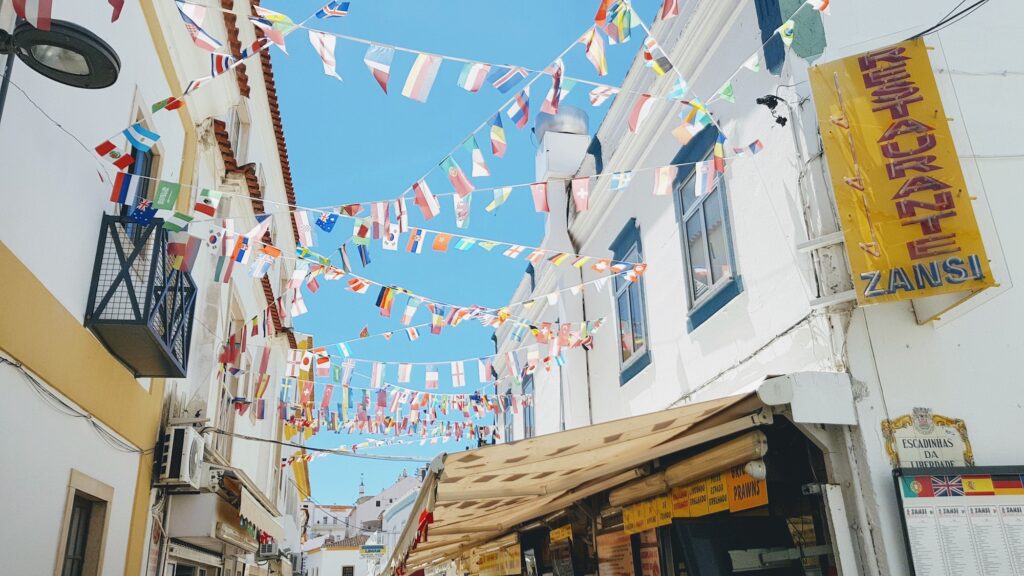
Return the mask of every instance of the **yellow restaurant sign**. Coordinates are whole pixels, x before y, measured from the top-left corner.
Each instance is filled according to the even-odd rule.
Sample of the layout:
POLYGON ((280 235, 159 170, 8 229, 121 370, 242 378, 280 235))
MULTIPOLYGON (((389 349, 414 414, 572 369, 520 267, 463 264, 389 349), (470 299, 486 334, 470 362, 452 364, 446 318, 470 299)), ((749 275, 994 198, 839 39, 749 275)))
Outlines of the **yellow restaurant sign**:
POLYGON ((572 540, 572 527, 569 523, 560 527, 550 530, 549 535, 549 541, 554 542, 568 540, 572 540))
POLYGON ((810 79, 859 304, 896 301, 959 292, 974 292, 994 284, 962 172, 923 40, 915 39, 810 68, 810 79))
POLYGON ((644 501, 623 508, 623 529, 628 534, 641 532, 660 526, 671 524, 672 518, 689 517, 699 517, 726 511, 736 512, 769 504, 766 481, 756 479, 743 471, 743 467, 739 466, 727 471, 684 485, 674 487, 670 494, 644 501))

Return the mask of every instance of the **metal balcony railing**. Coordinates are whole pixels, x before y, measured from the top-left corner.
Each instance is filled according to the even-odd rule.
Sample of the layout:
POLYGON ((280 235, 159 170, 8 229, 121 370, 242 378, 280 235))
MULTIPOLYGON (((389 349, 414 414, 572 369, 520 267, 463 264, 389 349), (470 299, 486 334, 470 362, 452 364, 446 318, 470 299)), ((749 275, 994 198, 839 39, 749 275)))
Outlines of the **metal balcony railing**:
POLYGON ((186 374, 196 298, 196 285, 189 274, 173 268, 167 254, 168 234, 161 219, 154 219, 148 224, 135 223, 122 216, 104 215, 101 228, 85 320, 85 326, 91 330, 108 350, 139 377, 182 377, 186 374))

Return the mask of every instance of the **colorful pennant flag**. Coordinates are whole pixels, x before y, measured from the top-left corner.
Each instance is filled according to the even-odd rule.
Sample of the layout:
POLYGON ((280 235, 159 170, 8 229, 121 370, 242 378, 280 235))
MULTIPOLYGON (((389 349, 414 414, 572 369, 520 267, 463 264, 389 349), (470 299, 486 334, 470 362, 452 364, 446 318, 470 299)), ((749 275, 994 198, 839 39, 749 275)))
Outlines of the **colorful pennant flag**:
POLYGON ((398 369, 398 383, 406 383, 410 382, 411 378, 412 364, 410 363, 400 363, 398 369))
POLYGON ((430 189, 425 180, 418 180, 413 186, 415 196, 414 203, 419 206, 423 215, 424 219, 429 220, 438 215, 440 211, 440 207, 436 197, 431 193, 430 189))
POLYGON ((643 122, 649 114, 654 101, 649 94, 641 94, 635 103, 628 119, 628 128, 631 133, 636 133, 643 122))
POLYGON ((754 52, 742 65, 743 67, 753 72, 759 72, 760 66, 759 56, 757 52, 754 52))
POLYGON ((478 92, 482 86, 491 67, 489 64, 474 62, 467 62, 462 69, 458 81, 458 86, 472 93, 478 92))
POLYGON ((716 177, 716 172, 712 161, 706 161, 695 164, 695 182, 695 197, 699 198, 711 192, 714 188, 716 177))
POLYGON ((308 212, 303 210, 298 210, 293 213, 294 222, 299 238, 299 244, 303 247, 312 247, 314 244, 314 238, 312 228, 309 222, 308 216, 308 212))
POLYGON ((672 87, 667 97, 669 100, 683 100, 688 90, 687 83, 681 78, 677 78, 674 82, 672 87))
POLYGON ((494 198, 484 209, 488 212, 492 212, 506 202, 512 191, 513 187, 504 187, 493 190, 494 198))
POLYGON ((327 75, 341 80, 342 78, 337 74, 336 67, 335 50, 336 38, 332 35, 320 31, 308 30, 310 43, 321 59, 324 72, 327 75))
POLYGON ((437 233, 432 244, 433 250, 439 252, 447 252, 449 243, 452 237, 452 235, 444 233, 437 233))
POLYGON ((608 72, 608 67, 604 47, 604 42, 597 27, 593 27, 584 34, 580 41, 585 45, 585 55, 595 68, 599 76, 605 76, 608 72))
POLYGON ((193 219, 192 216, 175 211, 172 215, 165 219, 163 226, 163 228, 172 232, 180 232, 186 229, 193 219))
POLYGON ((460 196, 465 196, 473 192, 474 187, 453 157, 448 156, 440 163, 440 167, 444 170, 449 180, 452 184, 456 192, 460 196))
POLYGON ((132 146, 132 147, 142 152, 148 152, 155 143, 160 139, 160 135, 143 127, 141 123, 136 123, 121 132, 132 146))
POLYGON ((393 303, 395 290, 389 287, 382 287, 378 295, 376 302, 376 306, 380 309, 380 313, 382 317, 389 318, 391 314, 391 310, 393 303))
POLYGON ((559 104, 561 97, 561 93, 562 77, 564 73, 564 66, 563 61, 559 58, 545 71, 549 72, 552 79, 552 84, 541 107, 541 112, 554 115, 557 114, 559 104))
POLYGON ((133 174, 125 172, 118 172, 114 181, 110 198, 110 202, 121 204, 127 206, 135 204, 139 189, 144 181, 140 178, 133 174))
POLYGON ((573 199, 577 212, 582 212, 589 209, 589 192, 591 177, 580 177, 572 179, 571 186, 573 199))
POLYGON ((401 318, 401 323, 407 326, 410 324, 421 302, 420 299, 410 296, 405 309, 401 318))
POLYGON ((528 86, 514 98, 515 100, 507 111, 508 116, 515 124, 519 128, 524 128, 528 122, 529 118, 529 86, 528 86))
POLYGON ((492 153, 499 158, 503 157, 506 151, 506 141, 500 113, 497 113, 494 117, 491 127, 490 134, 492 153))
POLYGON ((374 362, 372 366, 371 375, 371 388, 378 389, 383 386, 384 378, 384 364, 380 362, 374 362))
POLYGON ((454 208, 457 228, 462 229, 468 228, 471 212, 471 205, 472 195, 467 195, 464 197, 457 195, 453 195, 454 208))
POLYGON ((222 193, 216 190, 204 189, 200 192, 193 209, 194 213, 198 213, 213 218, 216 214, 217 208, 222 197, 222 193))
POLYGON ((364 62, 383 91, 386 95, 390 72, 390 67, 392 63, 395 52, 394 48, 374 44, 370 44, 364 57, 364 62))
POLYGON ((322 212, 315 222, 318 227, 328 233, 332 231, 339 218, 339 214, 331 212, 322 212))
POLYGON ((429 364, 426 369, 425 380, 425 389, 429 390, 433 390, 438 388, 439 381, 438 372, 435 366, 429 364))
POLYGON ((422 251, 424 237, 424 233, 421 229, 413 228, 410 233, 410 237, 407 246, 407 251, 413 253, 420 254, 422 251))
POLYGON ((402 95, 408 98, 422 102, 426 102, 442 61, 442 57, 421 53, 417 57, 403 87, 402 95))
POLYGON ((315 14, 318 19, 325 19, 333 17, 342 17, 347 16, 351 2, 345 1, 343 2, 335 0, 325 5, 315 14))
POLYGON ((658 77, 662 76, 673 69, 673 67, 667 56, 658 44, 654 38, 650 36, 644 40, 643 54, 645 61, 645 65, 653 70, 658 77), (655 55, 656 50, 660 55, 655 55))
POLYGON ((735 103, 735 98, 734 89, 731 81, 727 81, 717 92, 718 95, 721 99, 731 103, 735 103))
POLYGON ((201 27, 206 14, 206 7, 199 5, 184 2, 180 0, 176 0, 177 9, 194 44, 200 48, 208 52, 214 52, 222 46, 222 43, 211 36, 201 27))
POLYGON ((457 388, 464 387, 466 384, 465 378, 464 361, 455 361, 450 364, 452 381, 452 387, 457 388))
POLYGON ((676 165, 659 167, 655 171, 654 196, 664 196, 671 195, 675 178, 679 169, 676 165))
POLYGON ((787 47, 791 46, 795 35, 795 21, 791 19, 783 23, 776 31, 784 44, 787 47))
POLYGON ((519 254, 520 256, 525 249, 525 246, 516 245, 512 245, 502 253, 503 255, 509 258, 514 259, 518 258, 519 254))
POLYGON ((596 107, 601 105, 610 97, 619 93, 618 89, 607 86, 598 86, 591 90, 589 94, 591 104, 596 107))
POLYGON ((493 66, 485 79, 493 84, 491 85, 502 93, 506 93, 511 90, 528 75, 525 69, 519 67, 493 66))
POLYGON ((211 77, 215 77, 229 70, 236 61, 234 57, 226 54, 216 53, 211 53, 211 64, 210 73, 211 77))
POLYGON ((386 222, 385 227, 386 228, 385 233, 382 239, 382 248, 385 250, 394 251, 398 251, 398 241, 400 236, 399 225, 391 222, 386 222))
POLYGON ((256 5, 252 8, 257 12, 257 16, 249 16, 250 22, 256 27, 262 30, 266 36, 268 38, 283 51, 287 53, 284 36, 292 30, 296 25, 292 20, 283 14, 256 5))
POLYGON ((547 182, 538 182, 530 185, 535 209, 536 212, 550 212, 547 195, 547 182))
POLYGON ((628 42, 631 36, 631 29, 637 25, 633 21, 633 13, 632 8, 628 0, 616 0, 609 6, 608 13, 608 24, 603 28, 608 36, 610 44, 620 44, 628 42))
POLYGON ((813 9, 819 12, 826 14, 830 14, 829 8, 830 0, 806 0, 806 3, 810 5, 813 9))
POLYGON ((725 169, 724 146, 726 138, 723 132, 719 132, 713 150, 713 155, 715 171, 719 173, 724 173, 725 169))
POLYGON ((611 191, 621 191, 627 189, 632 179, 633 175, 632 171, 626 171, 624 172, 619 172, 613 173, 611 180, 610 187, 611 191))
POLYGON ((473 177, 489 176, 490 173, 479 146, 475 135, 471 135, 464 144, 464 148, 470 153, 473 165, 472 172, 473 177))
POLYGON ((679 15, 679 0, 664 0, 663 3, 661 13, 661 20, 667 20, 679 15))

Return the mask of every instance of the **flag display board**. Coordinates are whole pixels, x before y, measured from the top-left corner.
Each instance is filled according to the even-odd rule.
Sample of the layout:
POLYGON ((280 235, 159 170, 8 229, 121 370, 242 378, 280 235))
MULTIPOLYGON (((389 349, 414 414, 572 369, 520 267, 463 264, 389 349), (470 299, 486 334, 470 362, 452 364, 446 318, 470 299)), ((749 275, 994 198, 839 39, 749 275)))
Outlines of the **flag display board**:
POLYGON ((972 205, 923 39, 918 38, 810 68, 810 81, 859 304, 869 304, 921 298, 935 295, 978 291, 994 284, 972 205))
POLYGON ((1008 467, 975 467, 896 469, 893 473, 911 573, 917 575, 1001 574, 1024 575, 1024 466, 1008 467))

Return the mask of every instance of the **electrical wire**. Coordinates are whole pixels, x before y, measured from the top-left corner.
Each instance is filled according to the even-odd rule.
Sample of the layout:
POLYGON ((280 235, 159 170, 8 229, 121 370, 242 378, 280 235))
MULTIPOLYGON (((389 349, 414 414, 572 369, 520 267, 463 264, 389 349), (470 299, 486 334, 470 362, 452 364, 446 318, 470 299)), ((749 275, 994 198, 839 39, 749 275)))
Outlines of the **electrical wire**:
POLYGON ((956 23, 965 18, 988 2, 990 0, 979 0, 973 4, 954 14, 953 11, 963 5, 966 0, 962 0, 957 5, 934 25, 912 36, 908 40, 914 39, 929 34, 938 32, 956 23))
POLYGON ((46 403, 58 412, 66 416, 83 419, 87 421, 102 440, 111 447, 119 451, 126 453, 147 454, 153 451, 153 449, 142 450, 122 440, 110 432, 93 416, 87 412, 82 412, 51 391, 48 386, 38 380, 20 363, 0 356, 0 364, 7 365, 18 371, 36 394, 46 403))

